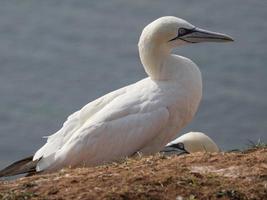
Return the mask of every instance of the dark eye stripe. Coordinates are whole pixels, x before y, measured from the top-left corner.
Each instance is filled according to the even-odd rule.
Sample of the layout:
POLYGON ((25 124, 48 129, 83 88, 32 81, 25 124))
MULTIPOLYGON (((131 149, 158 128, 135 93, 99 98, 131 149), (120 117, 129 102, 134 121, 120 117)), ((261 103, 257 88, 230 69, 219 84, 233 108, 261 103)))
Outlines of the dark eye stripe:
MULTIPOLYGON (((184 28, 180 28, 178 29, 178 33, 176 37, 168 41, 169 42, 173 41, 177 39, 178 39, 178 38, 191 33, 195 32, 196 27, 195 27, 191 29, 184 28)), ((183 40, 185 39, 179 38, 183 40)), ((192 43, 194 43, 193 41, 192 43)))
POLYGON ((191 29, 183 28, 179 28, 178 31, 178 37, 185 36, 183 35, 189 34, 193 32, 194 32, 195 28, 191 29))

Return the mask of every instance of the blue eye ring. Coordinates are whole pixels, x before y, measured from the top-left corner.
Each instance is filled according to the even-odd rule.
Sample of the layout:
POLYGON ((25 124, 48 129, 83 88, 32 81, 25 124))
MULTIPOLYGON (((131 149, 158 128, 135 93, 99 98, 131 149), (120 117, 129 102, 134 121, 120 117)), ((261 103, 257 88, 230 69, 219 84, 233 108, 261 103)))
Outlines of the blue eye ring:
POLYGON ((188 30, 184 28, 179 28, 178 31, 178 36, 182 36, 187 34, 188 32, 188 30))

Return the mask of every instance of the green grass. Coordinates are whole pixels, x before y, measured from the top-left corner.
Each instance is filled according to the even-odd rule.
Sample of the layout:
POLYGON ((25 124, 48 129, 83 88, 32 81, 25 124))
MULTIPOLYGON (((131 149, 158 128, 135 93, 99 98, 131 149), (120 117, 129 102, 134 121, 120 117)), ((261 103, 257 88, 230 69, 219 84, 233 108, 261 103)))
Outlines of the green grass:
POLYGON ((248 143, 249 149, 253 149, 266 148, 267 147, 267 143, 266 143, 262 141, 260 140, 262 139, 258 139, 258 141, 256 142, 249 140, 249 145, 248 143))
POLYGON ((263 148, 267 148, 267 143, 262 141, 260 140, 262 139, 258 139, 256 142, 251 140, 248 140, 247 147, 244 149, 233 149, 225 152, 235 152, 240 153, 244 152, 243 153, 247 152, 251 150, 254 150, 263 148))

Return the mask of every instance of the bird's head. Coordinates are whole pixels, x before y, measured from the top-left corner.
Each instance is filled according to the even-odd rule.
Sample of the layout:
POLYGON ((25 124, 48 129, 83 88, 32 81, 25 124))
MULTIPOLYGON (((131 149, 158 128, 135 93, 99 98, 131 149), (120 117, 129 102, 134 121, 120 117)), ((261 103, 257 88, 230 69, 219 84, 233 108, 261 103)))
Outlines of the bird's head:
POLYGON ((172 152, 178 151, 184 153, 204 152, 219 152, 219 149, 215 142, 209 137, 203 133, 199 132, 189 132, 179 137, 173 141, 167 144, 164 150, 162 150, 167 152, 170 151, 174 151, 172 152))
POLYGON ((142 33, 140 38, 139 45, 144 42, 147 41, 158 45, 167 47, 172 48, 182 45, 193 43, 208 42, 228 42, 234 40, 228 35, 215 32, 208 31, 197 27, 182 19, 175 17, 169 16, 165 16, 167 17, 162 17, 154 21, 145 27, 142 33))

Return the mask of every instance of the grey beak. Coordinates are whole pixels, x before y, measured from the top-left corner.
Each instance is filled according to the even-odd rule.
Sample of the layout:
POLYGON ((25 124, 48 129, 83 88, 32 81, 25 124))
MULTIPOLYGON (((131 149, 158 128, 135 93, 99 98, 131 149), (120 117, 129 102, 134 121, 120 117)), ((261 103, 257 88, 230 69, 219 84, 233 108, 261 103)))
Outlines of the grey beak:
POLYGON ((208 42, 228 42, 235 41, 231 37, 225 34, 214 32, 208 31, 203 29, 195 28, 194 28, 191 32, 180 37, 178 38, 187 42, 193 43, 208 42))
POLYGON ((160 152, 167 154, 177 154, 175 155, 189 154, 189 153, 185 148, 183 143, 175 143, 168 146, 164 146, 166 147, 160 152))
POLYGON ((172 147, 168 146, 164 148, 161 152, 162 153, 170 155, 172 154, 179 155, 188 154, 188 152, 184 150, 178 149, 174 147, 172 147))

